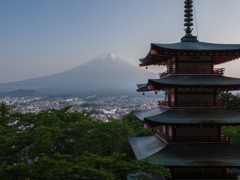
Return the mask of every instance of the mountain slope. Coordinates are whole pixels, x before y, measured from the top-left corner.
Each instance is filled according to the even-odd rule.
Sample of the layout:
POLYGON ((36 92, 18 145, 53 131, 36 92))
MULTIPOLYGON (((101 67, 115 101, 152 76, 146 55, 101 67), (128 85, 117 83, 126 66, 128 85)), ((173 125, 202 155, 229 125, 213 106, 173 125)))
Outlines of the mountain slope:
POLYGON ((136 92, 136 83, 144 83, 149 78, 157 78, 157 75, 155 73, 151 73, 134 66, 119 58, 110 53, 106 54, 102 54, 90 61, 73 69, 57 74, 49 76, 37 78, 29 79, 27 80, 9 83, 4 83, 0 84, 0 90, 14 90, 22 88, 27 89, 32 89, 40 91, 38 92, 57 93, 99 93, 106 92, 104 93, 113 92, 136 92))
POLYGON ((7 97, 5 96, 12 97, 24 97, 26 96, 31 97, 29 96, 33 97, 40 96, 44 96, 44 94, 39 93, 36 91, 32 90, 18 89, 20 90, 15 90, 10 92, 4 93, 2 93, 1 92, 0 97, 7 97))

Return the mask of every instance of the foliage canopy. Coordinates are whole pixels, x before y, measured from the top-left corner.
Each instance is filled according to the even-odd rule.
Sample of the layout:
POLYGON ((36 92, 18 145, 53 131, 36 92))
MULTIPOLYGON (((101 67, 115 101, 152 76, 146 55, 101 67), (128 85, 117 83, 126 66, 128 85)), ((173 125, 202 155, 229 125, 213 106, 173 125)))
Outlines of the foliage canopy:
MULTIPOLYGON (((220 92, 218 95, 218 101, 223 101, 227 102, 227 109, 240 112, 240 94, 234 95, 230 92, 220 92)), ((230 127, 223 126, 222 129, 222 133, 227 135, 229 136, 233 136, 233 140, 232 144, 240 147, 240 127, 238 126, 234 127, 232 126, 228 126, 230 127)))
POLYGON ((14 179, 19 180, 29 179, 50 180, 94 179, 114 180, 121 179, 126 179, 131 176, 132 179, 152 179, 147 173, 156 174, 162 174, 167 177, 170 176, 162 165, 150 164, 146 161, 136 161, 128 141, 128 136, 135 136, 152 135, 151 130, 144 129, 138 121, 132 118, 131 113, 126 117, 121 120, 110 119, 109 123, 97 121, 90 117, 92 112, 88 113, 84 111, 80 113, 72 113, 68 111, 70 106, 64 108, 59 110, 51 109, 42 111, 38 114, 22 114, 17 112, 13 112, 11 108, 2 103, 0 107, 0 179, 10 180, 14 179))

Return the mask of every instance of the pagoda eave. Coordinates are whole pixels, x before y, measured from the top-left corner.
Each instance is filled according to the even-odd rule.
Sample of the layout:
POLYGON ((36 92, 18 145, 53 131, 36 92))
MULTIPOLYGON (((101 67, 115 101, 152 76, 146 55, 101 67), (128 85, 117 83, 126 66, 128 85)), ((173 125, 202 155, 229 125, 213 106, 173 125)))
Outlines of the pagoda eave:
POLYGON ((216 44, 200 42, 179 42, 181 43, 169 44, 162 44, 152 43, 149 52, 145 58, 140 59, 141 64, 139 64, 139 66, 160 65, 165 65, 166 61, 170 59, 175 56, 209 56, 213 57, 212 59, 215 65, 225 63, 234 60, 238 59, 240 56, 240 45, 238 44, 229 45, 223 44, 216 44))
POLYGON ((240 161, 237 159, 240 159, 240 148, 231 145, 221 144, 205 144, 203 147, 202 144, 196 144, 169 144, 162 150, 148 157, 148 158, 152 159, 151 163, 161 164, 167 167, 208 167, 236 168, 240 168, 240 161))
POLYGON ((224 126, 239 126, 240 124, 240 123, 225 123, 217 122, 217 120, 214 124, 214 122, 205 123, 207 122, 200 123, 202 122, 190 123, 191 122, 187 123, 173 123, 167 122, 161 121, 163 122, 155 121, 148 120, 148 118, 147 118, 143 120, 145 121, 144 122, 150 125, 149 127, 157 127, 163 125, 178 127, 189 127, 193 128, 196 127, 194 128, 203 127, 207 127, 224 126))
MULTIPOLYGON (((165 44, 153 43, 151 44, 151 48, 157 51, 162 51, 166 50, 171 51, 192 52, 207 53, 216 53, 216 55, 219 55, 220 51, 221 53, 231 53, 232 56, 234 52, 237 56, 239 54, 240 50, 240 44, 220 44, 204 42, 178 42, 180 43, 165 44)), ((222 54, 224 55, 226 54, 222 54)))
POLYGON ((240 161, 237 159, 240 159, 240 148, 233 146, 229 144, 216 143, 212 144, 205 144, 203 147, 201 143, 189 143, 185 144, 179 143, 171 143, 169 144, 164 140, 157 135, 152 136, 144 137, 129 137, 129 141, 132 148, 137 159, 140 160, 147 158, 151 159, 150 163, 161 164, 166 167, 217 167, 240 168, 240 161))
POLYGON ((139 85, 137 85, 139 89, 137 90, 138 92, 156 90, 160 90, 168 88, 216 88, 216 90, 223 91, 239 90, 240 88, 240 78, 233 78, 227 77, 220 75, 213 76, 209 75, 197 75, 193 76, 181 75, 171 75, 169 76, 164 78, 158 79, 150 79, 149 78, 148 83, 139 85))
POLYGON ((204 109, 200 108, 190 109, 186 108, 178 109, 177 109, 158 108, 154 109, 139 111, 133 111, 133 113, 140 121, 149 123, 151 127, 155 127, 161 125, 187 126, 185 125, 193 126, 197 126, 201 125, 208 126, 233 126, 240 125, 239 118, 240 120, 240 113, 222 108, 216 109, 218 108, 209 108, 204 109))
POLYGON ((186 86, 170 85, 164 85, 162 86, 152 86, 154 87, 150 89, 146 88, 138 89, 135 91, 140 92, 156 91, 163 91, 167 88, 217 88, 216 91, 236 91, 240 90, 240 86, 237 86, 233 88, 232 86, 230 87, 225 86, 221 87, 217 86, 186 86))

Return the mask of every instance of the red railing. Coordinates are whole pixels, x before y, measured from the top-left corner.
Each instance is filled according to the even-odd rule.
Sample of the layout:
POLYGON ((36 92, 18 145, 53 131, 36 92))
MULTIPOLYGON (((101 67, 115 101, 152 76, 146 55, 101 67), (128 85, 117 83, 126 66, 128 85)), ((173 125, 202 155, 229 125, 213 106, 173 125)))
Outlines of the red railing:
POLYGON ((238 175, 236 173, 232 172, 224 172, 226 173, 220 172, 201 172, 203 173, 199 172, 184 172, 179 173, 175 172, 177 173, 172 173, 172 178, 175 179, 237 179, 238 177, 238 175))
POLYGON ((162 130, 156 129, 156 134, 166 141, 169 142, 232 142, 232 136, 228 136, 223 134, 222 133, 220 137, 218 136, 175 136, 177 137, 168 136, 161 131, 162 130))
POLYGON ((204 69, 200 68, 183 68, 177 69, 173 68, 171 69, 170 69, 162 73, 159 73, 159 77, 161 78, 161 77, 171 74, 224 74, 225 68, 213 68, 215 69, 207 68, 204 69))
POLYGON ((169 136, 168 136, 161 131, 162 130, 156 129, 156 134, 166 141, 169 142, 169 136))
POLYGON ((158 105, 162 106, 171 107, 224 107, 228 104, 224 101, 215 102, 213 101, 176 101, 178 102, 174 101, 168 101, 162 100, 164 101, 158 101, 158 105))

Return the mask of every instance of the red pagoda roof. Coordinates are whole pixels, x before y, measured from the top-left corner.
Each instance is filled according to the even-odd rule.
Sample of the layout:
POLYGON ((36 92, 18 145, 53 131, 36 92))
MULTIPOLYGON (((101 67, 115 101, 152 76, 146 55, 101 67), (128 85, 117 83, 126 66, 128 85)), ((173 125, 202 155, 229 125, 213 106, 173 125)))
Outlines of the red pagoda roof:
POLYGON ((138 160, 142 160, 146 158, 150 158, 152 163, 161 164, 167 167, 236 167, 240 168, 240 162, 239 160, 240 156, 239 152, 240 148, 235 146, 218 143, 212 144, 206 144, 204 145, 196 143, 187 144, 183 143, 179 144, 169 144, 156 135, 155 136, 143 137, 128 137, 133 150, 135 155, 138 160))
POLYGON ((164 140, 158 137, 158 135, 153 135, 155 136, 137 137, 128 137, 130 143, 133 148, 134 153, 137 159, 137 160, 141 160, 150 156, 158 152, 167 146, 168 143, 164 140))
POLYGON ((184 88, 220 88, 216 90, 222 90, 226 91, 233 90, 239 90, 240 86, 240 78, 224 77, 226 76, 219 75, 215 76, 207 75, 196 75, 192 76, 182 75, 172 75, 167 77, 159 79, 149 79, 147 84, 139 84, 137 85, 139 89, 136 91, 140 92, 149 91, 160 90, 166 88, 171 88, 175 87, 184 88))
POLYGON ((157 126, 162 125, 195 125, 193 126, 200 125, 204 125, 208 126, 213 125, 213 126, 220 125, 240 125, 240 113, 235 111, 225 109, 221 108, 222 109, 213 108, 201 109, 203 108, 183 109, 171 109, 161 108, 157 108, 155 109, 146 110, 140 111, 133 111, 134 115, 141 121, 149 122, 150 124, 152 123, 157 126))
POLYGON ((145 58, 139 60, 141 62, 140 66, 157 65, 164 65, 166 61, 170 59, 176 55, 181 56, 213 56, 214 65, 215 64, 219 64, 227 62, 233 60, 238 59, 240 56, 240 44, 218 44, 202 42, 181 42, 177 43, 169 44, 164 44, 152 43, 151 46, 150 50, 148 54, 145 58))
POLYGON ((162 150, 148 157, 151 159, 151 163, 161 164, 167 167, 223 167, 235 167, 240 168, 240 162, 239 160, 240 156, 239 152, 240 148, 231 145, 221 144, 204 144, 204 146, 201 144, 192 144, 169 144, 162 150))

